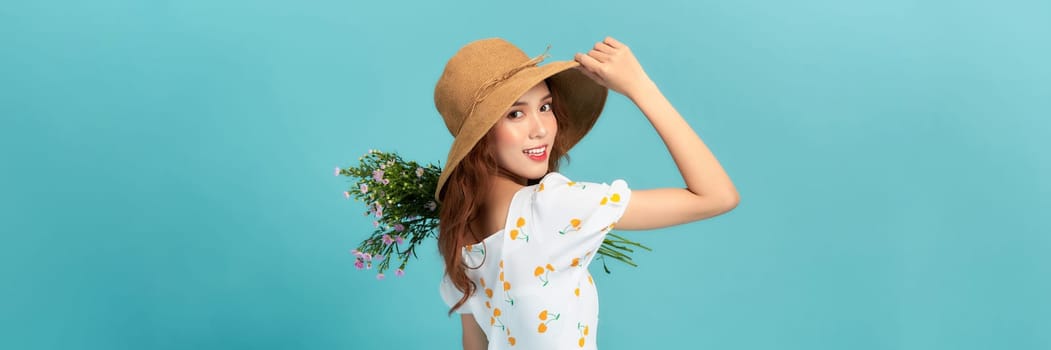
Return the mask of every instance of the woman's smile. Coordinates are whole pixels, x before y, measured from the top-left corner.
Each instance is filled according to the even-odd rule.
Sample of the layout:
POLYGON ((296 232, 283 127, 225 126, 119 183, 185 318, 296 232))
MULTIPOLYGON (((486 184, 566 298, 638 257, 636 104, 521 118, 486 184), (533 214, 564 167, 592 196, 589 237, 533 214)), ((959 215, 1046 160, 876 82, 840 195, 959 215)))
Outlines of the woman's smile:
POLYGON ((543 145, 538 147, 527 149, 523 152, 531 159, 535 161, 543 162, 547 160, 548 153, 547 152, 547 145, 543 145))

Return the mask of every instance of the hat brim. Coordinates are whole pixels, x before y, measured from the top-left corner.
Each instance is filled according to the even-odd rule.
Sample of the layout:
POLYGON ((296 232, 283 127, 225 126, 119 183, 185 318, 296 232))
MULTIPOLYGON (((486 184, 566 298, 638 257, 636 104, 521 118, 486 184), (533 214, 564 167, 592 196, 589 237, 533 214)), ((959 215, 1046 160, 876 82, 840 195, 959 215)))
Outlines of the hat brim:
POLYGON ((559 92, 568 121, 569 127, 559 130, 559 133, 567 133, 568 146, 567 151, 582 139, 594 125, 602 111, 608 94, 608 89, 598 84, 575 68, 580 64, 575 61, 557 61, 541 66, 524 69, 510 78, 508 82, 500 85, 475 107, 471 115, 466 118, 450 149, 446 163, 440 176, 434 196, 440 202, 440 193, 450 174, 509 108, 526 92, 537 84, 549 78, 550 87, 559 92))

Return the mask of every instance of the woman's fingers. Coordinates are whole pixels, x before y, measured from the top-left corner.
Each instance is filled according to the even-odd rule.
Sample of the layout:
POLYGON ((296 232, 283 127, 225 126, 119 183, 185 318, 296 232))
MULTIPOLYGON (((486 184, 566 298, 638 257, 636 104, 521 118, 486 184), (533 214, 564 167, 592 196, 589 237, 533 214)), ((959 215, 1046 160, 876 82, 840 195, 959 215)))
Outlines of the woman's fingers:
POLYGON ((595 72, 600 68, 601 62, 597 61, 595 58, 585 54, 577 53, 574 57, 576 61, 580 63, 583 68, 590 72, 595 72))
POLYGON ((602 63, 606 63, 610 61, 610 55, 611 54, 602 52, 600 51, 592 50, 588 52, 588 56, 592 57, 593 58, 602 63))
POLYGON ((613 38, 609 36, 607 36, 603 41, 603 43, 617 49, 626 47, 626 45, 625 45, 613 38))
POLYGON ((594 45, 593 50, 606 53, 611 53, 613 52, 615 48, 609 45, 604 42, 598 42, 594 45))
POLYGON ((589 56, 583 54, 577 53, 574 58, 581 65, 575 68, 583 73, 597 83, 601 85, 606 86, 605 80, 595 73, 601 63, 589 56))

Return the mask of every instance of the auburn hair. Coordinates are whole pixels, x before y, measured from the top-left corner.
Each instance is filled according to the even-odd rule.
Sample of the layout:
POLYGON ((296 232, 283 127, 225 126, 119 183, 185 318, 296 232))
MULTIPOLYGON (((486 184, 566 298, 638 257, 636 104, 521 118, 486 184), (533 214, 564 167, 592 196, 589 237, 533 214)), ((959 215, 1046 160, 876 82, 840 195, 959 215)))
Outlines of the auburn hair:
MULTIPOLYGON (((499 166, 491 144, 494 130, 490 128, 489 132, 478 142, 450 174, 439 195, 442 203, 439 214, 439 225, 438 248, 445 264, 445 271, 456 288, 463 293, 462 298, 448 311, 449 315, 462 306, 477 289, 476 284, 467 277, 466 268, 479 268, 482 266, 466 266, 461 250, 466 245, 480 243, 493 232, 473 232, 469 223, 479 219, 483 208, 482 202, 490 189, 493 173, 532 185, 538 183, 540 179, 524 179, 499 166)), ((568 163, 569 157, 567 153, 570 140, 566 139, 565 133, 557 132, 553 146, 549 153, 548 172, 557 171, 560 163, 564 157, 568 163)), ((569 121, 559 93, 548 85, 552 98, 552 110, 556 117, 556 122, 559 131, 569 128, 569 121)))

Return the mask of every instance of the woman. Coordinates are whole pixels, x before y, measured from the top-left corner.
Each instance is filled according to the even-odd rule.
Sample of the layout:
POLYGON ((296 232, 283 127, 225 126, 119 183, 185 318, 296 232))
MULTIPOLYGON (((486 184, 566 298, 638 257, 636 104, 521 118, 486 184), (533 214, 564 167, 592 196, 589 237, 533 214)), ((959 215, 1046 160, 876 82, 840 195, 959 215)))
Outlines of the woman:
POLYGON ((714 156, 652 82, 627 46, 608 36, 586 54, 575 54, 575 59, 538 66, 544 55, 530 60, 521 50, 501 39, 484 39, 466 45, 449 60, 435 90, 436 106, 455 139, 434 197, 441 202, 439 248, 447 267, 440 293, 453 312, 461 313, 464 349, 530 349, 595 348, 598 309, 597 293, 587 267, 612 226, 622 230, 649 230, 711 218, 733 209, 738 204, 738 192, 714 156), (663 139, 687 187, 631 191, 622 179, 609 184, 571 181, 557 171, 560 159, 592 128, 606 100, 607 88, 624 95, 636 104, 663 139))

